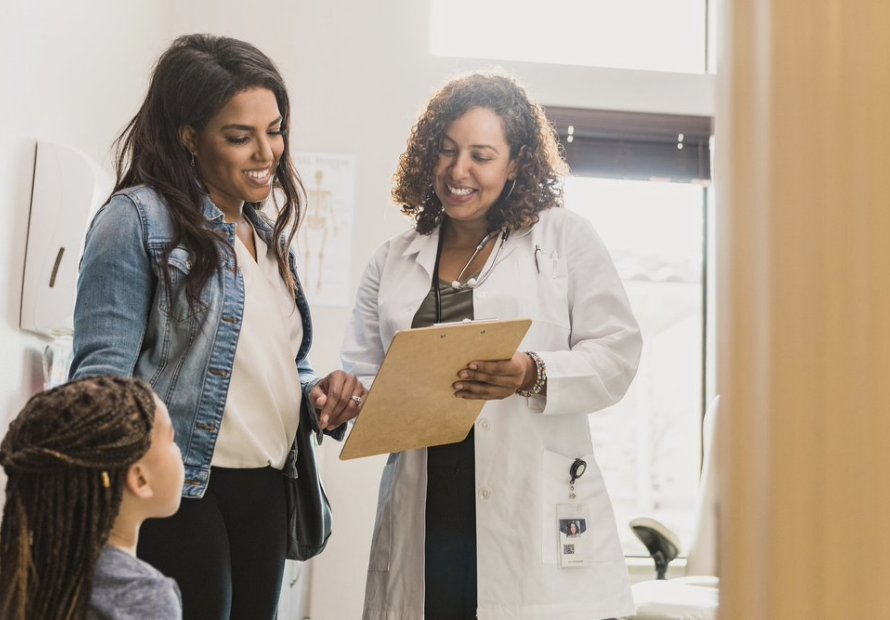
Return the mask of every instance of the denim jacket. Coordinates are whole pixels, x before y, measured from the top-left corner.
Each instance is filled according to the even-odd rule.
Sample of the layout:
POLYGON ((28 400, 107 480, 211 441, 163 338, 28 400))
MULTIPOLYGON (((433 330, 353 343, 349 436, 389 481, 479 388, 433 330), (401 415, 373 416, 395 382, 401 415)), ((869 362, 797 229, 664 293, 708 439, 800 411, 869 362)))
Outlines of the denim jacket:
MULTIPOLYGON (((72 379, 101 374, 136 377, 147 381, 168 407, 185 465, 184 497, 202 497, 209 481, 211 461, 225 406, 244 307, 244 280, 239 268, 236 273, 232 253, 222 252, 220 268, 213 274, 200 294, 201 307, 189 308, 184 278, 191 268, 190 251, 182 246, 174 247, 167 259, 170 270, 172 297, 164 284, 162 258, 175 232, 163 198, 149 186, 137 186, 118 191, 96 214, 87 233, 78 284, 74 320, 74 356, 70 373, 72 379)), ((318 380, 307 358, 312 338, 310 310, 297 277, 294 252, 290 250, 289 265, 296 284, 296 303, 303 321, 303 339, 296 361, 305 399, 318 380)), ((210 227, 234 242, 235 226, 224 222, 222 213, 205 195, 203 210, 210 227)), ((273 244, 271 228, 248 203, 243 212, 269 246, 273 244)), ((296 449, 292 448, 283 473, 296 478, 296 449)))

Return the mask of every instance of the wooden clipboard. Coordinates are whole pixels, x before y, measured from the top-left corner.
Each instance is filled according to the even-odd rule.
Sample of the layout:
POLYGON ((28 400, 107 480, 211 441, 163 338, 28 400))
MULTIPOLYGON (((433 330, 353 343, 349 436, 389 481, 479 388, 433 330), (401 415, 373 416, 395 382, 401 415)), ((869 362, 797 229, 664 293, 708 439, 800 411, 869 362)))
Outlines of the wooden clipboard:
POLYGON ((360 413, 340 453, 341 460, 403 451, 457 442, 466 438, 486 401, 455 398, 452 384, 458 380, 457 373, 471 361, 509 359, 515 353, 531 324, 531 319, 455 323, 400 331, 396 333, 360 413))

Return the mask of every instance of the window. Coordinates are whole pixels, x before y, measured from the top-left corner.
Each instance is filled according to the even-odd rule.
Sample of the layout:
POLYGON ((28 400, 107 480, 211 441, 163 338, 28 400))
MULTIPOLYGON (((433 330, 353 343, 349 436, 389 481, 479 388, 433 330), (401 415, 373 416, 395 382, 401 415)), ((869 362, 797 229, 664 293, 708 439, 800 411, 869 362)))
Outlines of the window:
MULTIPOLYGON (((715 390, 711 361, 713 321, 709 321, 708 212, 713 209, 710 163, 711 119, 703 117, 547 107, 547 116, 556 126, 573 176, 565 181, 566 207, 589 217, 613 256, 646 340, 638 376, 622 403, 589 417, 597 458, 613 500, 626 554, 649 556, 626 525, 633 516, 643 514, 658 517, 689 541, 700 471, 702 418, 707 395, 715 390)), ((711 0, 551 0, 544 4, 531 0, 430 0, 431 53, 444 56, 699 74, 714 71, 715 2, 711 0)))
POLYGON ((614 505, 625 552, 630 555, 647 555, 626 524, 639 513, 657 517, 675 530, 685 542, 690 538, 700 467, 705 372, 706 276, 707 183, 710 176, 709 143, 710 119, 700 118, 548 108, 548 117, 555 122, 575 175, 565 180, 566 207, 588 217, 610 251, 643 332, 644 346, 639 372, 628 394, 619 404, 589 417, 594 445, 614 505))
POLYGON ((713 21, 708 0, 551 0, 545 4, 535 0, 431 0, 431 52, 436 55, 677 72, 702 73, 708 70, 708 24, 713 21))

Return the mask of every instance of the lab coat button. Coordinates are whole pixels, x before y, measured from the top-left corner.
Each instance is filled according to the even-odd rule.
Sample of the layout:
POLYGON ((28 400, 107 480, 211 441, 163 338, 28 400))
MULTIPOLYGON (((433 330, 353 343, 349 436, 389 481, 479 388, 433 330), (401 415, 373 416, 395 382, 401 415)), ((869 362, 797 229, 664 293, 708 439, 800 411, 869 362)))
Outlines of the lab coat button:
POLYGON ((478 425, 481 430, 485 431, 489 430, 490 426, 490 424, 488 420, 484 418, 479 421, 478 425))
POLYGON ((479 491, 479 497, 483 500, 488 500, 491 496, 491 489, 487 487, 482 487, 479 491))

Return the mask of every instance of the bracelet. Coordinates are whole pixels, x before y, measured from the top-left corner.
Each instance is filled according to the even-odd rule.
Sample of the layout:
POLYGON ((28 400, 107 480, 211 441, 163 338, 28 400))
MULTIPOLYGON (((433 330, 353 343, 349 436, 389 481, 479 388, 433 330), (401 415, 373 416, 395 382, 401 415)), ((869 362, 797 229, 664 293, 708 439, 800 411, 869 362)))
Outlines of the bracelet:
POLYGON ((517 394, 526 398, 540 394, 546 383, 547 378, 546 373, 546 367, 543 360, 537 353, 531 351, 527 351, 524 353, 531 358, 535 364, 537 374, 535 383, 533 385, 529 390, 516 390, 517 394))

